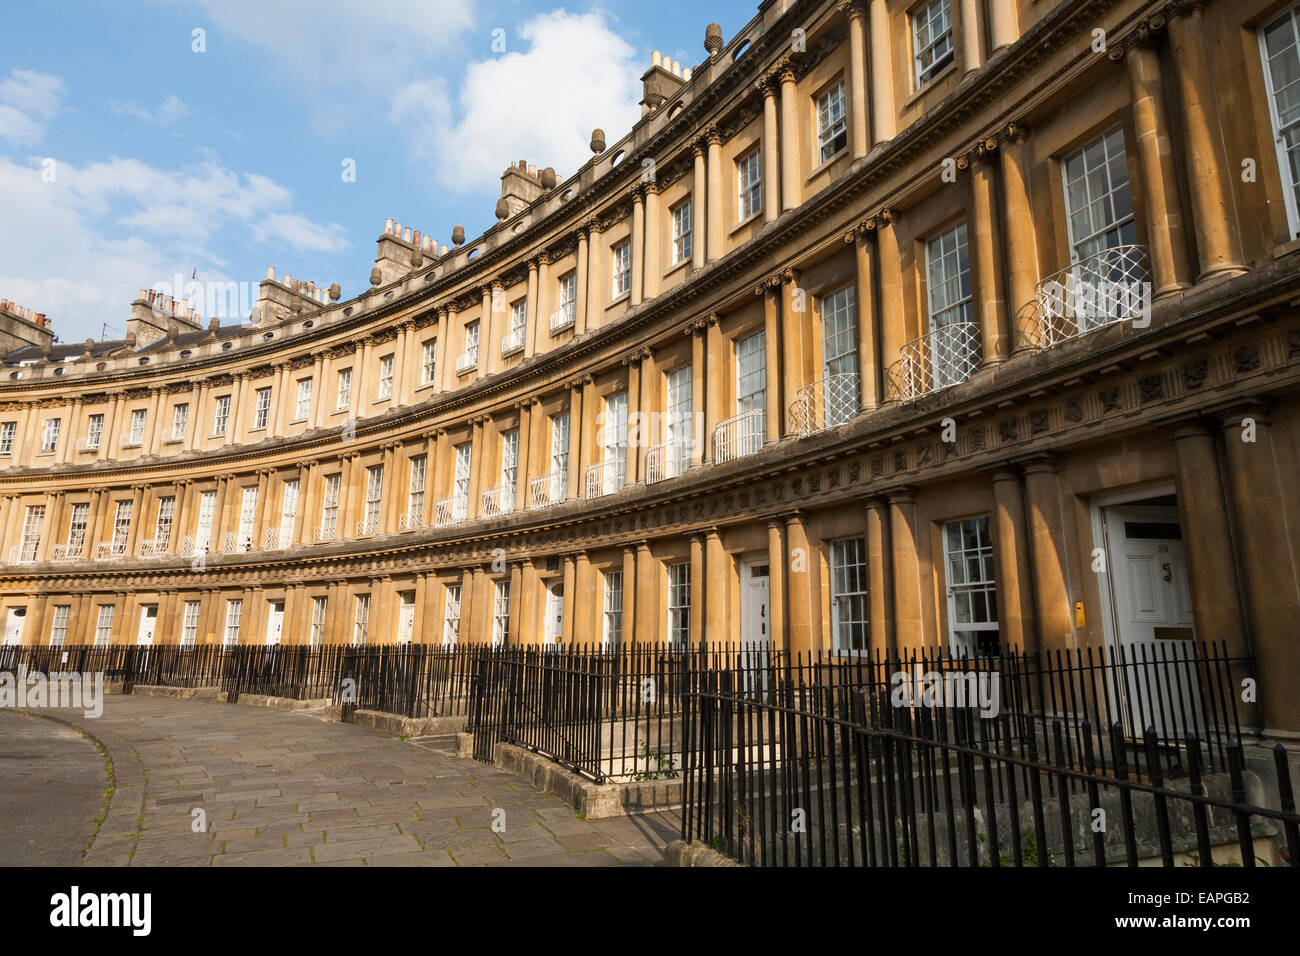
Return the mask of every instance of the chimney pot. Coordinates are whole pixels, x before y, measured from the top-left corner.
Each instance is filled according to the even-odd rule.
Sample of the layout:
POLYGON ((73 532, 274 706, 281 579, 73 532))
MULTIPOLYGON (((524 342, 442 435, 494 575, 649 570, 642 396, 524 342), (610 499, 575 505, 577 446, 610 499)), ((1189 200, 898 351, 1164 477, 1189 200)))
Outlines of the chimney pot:
POLYGON ((658 50, 652 50, 652 66, 660 66, 661 62, 661 52, 658 50))
POLYGON ((412 231, 410 227, 406 227, 403 231, 402 238, 404 242, 410 243, 412 240, 412 231))
POLYGON ((385 234, 390 234, 392 233, 394 221, 392 217, 387 217, 385 221, 385 234))

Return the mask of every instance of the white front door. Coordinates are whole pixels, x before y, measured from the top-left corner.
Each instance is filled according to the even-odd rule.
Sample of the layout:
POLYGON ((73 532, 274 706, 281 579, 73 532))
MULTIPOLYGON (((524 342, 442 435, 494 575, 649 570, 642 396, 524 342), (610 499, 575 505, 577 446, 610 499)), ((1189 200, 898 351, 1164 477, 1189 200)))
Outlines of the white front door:
POLYGON ((771 640, 769 606, 769 563, 767 559, 749 561, 742 565, 741 630, 742 649, 744 657, 744 684, 746 691, 765 691, 767 686, 767 667, 771 640))
POLYGON ((564 600, 563 595, 563 584, 558 582, 548 585, 547 604, 547 615, 545 633, 545 644, 550 645, 558 645, 561 639, 564 600))
POLYGON ((407 644, 411 643, 414 627, 414 596, 402 594, 399 612, 398 631, 396 638, 398 644, 407 644))
POLYGON ((154 639, 157 621, 158 605, 143 605, 141 611, 137 640, 138 646, 151 646, 154 639))
POLYGON ((273 601, 269 604, 265 643, 269 646, 281 644, 284 611, 284 601, 273 601))
POLYGON ((21 645, 26 613, 26 608, 18 608, 12 607, 8 609, 4 633, 4 646, 11 646, 21 645))
POLYGON ((1146 726, 1154 726, 1163 736, 1183 733, 1179 710, 1169 702, 1181 699, 1193 704, 1187 715, 1199 711, 1199 693, 1195 666, 1190 663, 1194 649, 1193 620, 1187 566, 1176 506, 1118 505, 1103 510, 1115 626, 1114 649, 1129 661, 1123 706, 1130 734, 1138 737, 1146 726))

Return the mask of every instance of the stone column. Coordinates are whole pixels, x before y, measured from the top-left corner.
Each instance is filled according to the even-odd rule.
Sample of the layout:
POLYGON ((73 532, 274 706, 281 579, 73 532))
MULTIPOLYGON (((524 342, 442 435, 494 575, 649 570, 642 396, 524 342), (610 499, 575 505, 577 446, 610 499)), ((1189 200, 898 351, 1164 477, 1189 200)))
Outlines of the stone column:
POLYGON ((781 326, 782 334, 782 395, 786 408, 793 404, 801 388, 809 381, 807 377, 811 364, 807 346, 807 328, 809 315, 805 295, 802 312, 796 309, 797 303, 799 273, 787 268, 781 273, 780 280, 782 284, 781 326))
POLYGON ((884 497, 876 496, 866 501, 867 527, 866 541, 869 579, 868 587, 870 646, 871 651, 895 658, 898 653, 895 625, 893 599, 894 587, 889 503, 884 497))
POLYGON ((516 646, 520 644, 519 636, 521 623, 522 586, 523 572, 521 564, 514 561, 510 566, 510 606, 507 630, 505 640, 508 645, 516 646))
POLYGON ((848 19, 850 55, 849 86, 850 126, 853 158, 857 160, 866 156, 870 147, 870 139, 868 129, 868 114, 866 72, 866 9, 857 2, 843 3, 844 11, 848 19))
POLYGON ((603 307, 609 301, 603 284, 609 278, 601 265, 608 266, 607 257, 604 256, 600 239, 601 233, 601 225, 598 219, 593 218, 589 220, 590 230, 587 264, 585 308, 578 311, 575 318, 575 335, 600 327, 604 312, 603 307))
POLYGON ((920 578, 916 534, 914 501, 908 489, 897 489, 888 493, 893 551, 895 632, 898 649, 901 653, 922 649, 925 644, 921 610, 920 578))
MULTIPOLYGON (((591 253, 589 249, 588 236, 589 227, 585 226, 578 230, 575 277, 575 311, 574 336, 582 334, 586 327, 586 314, 588 303, 588 285, 586 278, 588 272, 591 253)), ((548 323, 547 329, 549 333, 549 314, 539 319, 548 323)))
POLYGON ((810 549, 803 512, 796 511, 786 518, 786 539, 787 549, 785 575, 788 582, 787 623, 787 648, 791 654, 807 654, 820 642, 815 640, 812 624, 812 600, 817 589, 813 585, 815 558, 810 549))
POLYGON ((538 286, 537 293, 539 317, 549 315, 551 300, 551 292, 555 282, 550 269, 552 259, 549 253, 543 252, 537 256, 538 266, 538 286))
POLYGON ((583 490, 582 482, 585 476, 581 474, 582 463, 583 405, 583 381, 579 379, 569 383, 570 398, 569 403, 570 418, 568 483, 566 497, 570 499, 578 497, 583 490))
POLYGON ((639 388, 639 408, 642 415, 642 425, 640 439, 637 449, 638 474, 643 480, 646 474, 646 462, 649 446, 657 440, 659 436, 654 427, 654 418, 657 411, 653 387, 659 376, 656 367, 653 352, 649 347, 637 353, 639 388))
POLYGON ((622 631, 618 637, 620 641, 630 638, 635 639, 636 635, 637 592, 636 583, 636 548, 632 546, 624 546, 622 550, 622 631))
POLYGON ((446 335, 439 347, 443 357, 441 367, 441 390, 446 391, 456 387, 457 381, 456 364, 458 355, 453 347, 453 340, 460 337, 461 326, 458 320, 458 308, 454 302, 448 305, 445 315, 445 322, 441 323, 439 327, 445 327, 446 335))
POLYGON ((690 649, 695 650, 703 646, 705 615, 705 571, 704 536, 698 533, 690 535, 690 595, 689 640, 690 649))
POLYGON ((723 219, 721 149, 721 136, 716 127, 710 127, 705 134, 707 145, 707 207, 708 211, 706 231, 707 243, 707 259, 711 262, 720 258, 723 253, 723 219))
POLYGON ((1204 45, 1206 36, 1202 13, 1204 2, 1194 2, 1177 8, 1169 21, 1169 31, 1173 52, 1184 133, 1185 151, 1191 179, 1188 190, 1192 203, 1193 224, 1200 269, 1198 282, 1219 274, 1238 274, 1245 271, 1236 211, 1234 207, 1220 132, 1223 128, 1214 95, 1214 82, 1204 45))
POLYGON ((714 646, 726 643, 730 638, 727 625, 728 613, 728 557, 716 527, 710 530, 706 537, 706 589, 704 593, 705 615, 705 639, 707 644, 714 646))
POLYGON ((451 356, 448 319, 448 310, 444 308, 437 308, 437 335, 435 348, 434 389, 439 391, 445 388, 446 367, 455 363, 451 356))
POLYGON ((525 645, 538 643, 537 620, 538 604, 537 600, 538 578, 536 569, 531 559, 525 559, 521 564, 521 590, 519 604, 519 619, 518 642, 525 645))
POLYGON ((971 244, 974 248, 974 274, 975 317, 981 328, 983 365, 998 365, 1010 355, 1011 338, 1006 317, 999 259, 1001 247, 994 193, 994 158, 985 152, 976 155, 971 161, 972 215, 971 244))
POLYGON ((482 299, 478 359, 473 378, 477 380, 496 370, 499 362, 501 332, 498 327, 502 324, 495 319, 494 307, 498 301, 504 303, 503 288, 499 281, 495 280, 491 283, 483 286, 481 290, 482 299))
POLYGON ((895 136, 895 119, 892 56, 890 37, 888 0, 870 0, 870 65, 874 134, 873 143, 890 141, 895 136))
POLYGON ((908 340, 903 308, 901 260, 896 225, 896 214, 886 209, 875 219, 876 225, 880 283, 879 324, 880 328, 882 383, 886 399, 897 398, 890 392, 888 371, 892 365, 900 359, 902 348, 908 340))
POLYGON ((1234 544, 1242 574, 1245 615, 1254 654, 1259 706, 1265 737, 1279 737, 1294 743, 1300 723, 1300 699, 1293 690, 1295 674, 1300 674, 1300 600, 1294 568, 1294 549, 1285 519, 1285 510, 1269 422, 1264 405, 1248 404, 1224 412, 1222 420, 1229 487, 1235 520, 1234 544))
POLYGON ((572 644, 574 636, 574 626, 576 598, 576 557, 572 554, 563 556, 563 594, 561 643, 567 647, 572 644))
POLYGON ((720 386, 724 379, 726 360, 718 314, 710 314, 706 320, 705 343, 705 359, 707 367, 707 380, 708 386, 705 391, 705 441, 704 460, 706 464, 715 461, 716 454, 712 438, 719 423, 726 416, 720 386))
POLYGON ((659 234, 661 222, 659 187, 655 181, 644 184, 644 221, 643 225, 644 237, 642 244, 642 269, 641 298, 646 300, 654 298, 658 293, 661 270, 660 261, 660 241, 659 234))
POLYGON ((548 320, 539 312, 538 287, 538 263, 536 258, 532 258, 528 262, 526 320, 524 357, 527 358, 534 354, 539 323, 548 320))
POLYGON ((1037 638, 1023 491, 1020 473, 1009 467, 999 467, 991 473, 994 503, 992 520, 994 553, 997 567, 997 590, 1000 637, 1003 647, 1031 651, 1036 649, 1037 638))
POLYGON ((658 577, 652 552, 646 539, 636 542, 635 570, 636 574, 634 586, 636 590, 634 638, 640 642, 652 642, 662 640, 663 636, 657 633, 658 627, 656 612, 658 605, 655 599, 655 594, 658 587, 658 577))
POLYGON ((772 277, 764 282, 754 291, 764 297, 765 362, 765 444, 780 442, 784 429, 784 410, 782 384, 782 326, 780 316, 780 281, 772 277))
POLYGON ((764 221, 769 222, 773 221, 780 215, 780 182, 778 172, 779 164, 778 121, 775 80, 770 76, 764 76, 758 81, 757 85, 763 97, 764 119, 762 164, 764 221))
POLYGON ((1040 278, 1037 254, 1035 227, 1029 198, 1028 163, 1026 155, 1027 128, 1020 124, 1011 124, 999 151, 1001 163, 1001 195, 1004 205, 1005 243, 1008 283, 1008 312, 1012 324, 1013 352, 1025 351, 1032 342, 1027 336, 1017 334, 1022 313, 1035 302, 1035 287, 1040 278))
POLYGON ((1130 82, 1140 167, 1146 204, 1145 215, 1153 276, 1154 296, 1158 298, 1187 288, 1189 272, 1183 219, 1177 184, 1178 171, 1174 162, 1158 55, 1149 42, 1140 41, 1127 51, 1125 58, 1130 82))
POLYGON ((1049 455, 1033 457, 1024 464, 1025 500, 1027 504, 1027 529, 1032 560, 1038 642, 1025 644, 1025 652, 1033 653, 1039 650, 1070 650, 1078 646, 1070 597, 1071 593, 1067 577, 1066 553, 1060 492, 1056 463, 1049 455))
POLYGON ((706 186, 706 165, 703 140, 696 140, 693 144, 693 185, 692 202, 693 230, 693 268, 698 270, 703 268, 706 260, 707 212, 709 198, 706 186))
POLYGON ((625 484, 635 484, 644 473, 642 464, 646 442, 640 426, 640 366, 641 352, 636 352, 624 359, 627 369, 626 380, 627 409, 629 432, 629 439, 625 453, 625 484))
POLYGON ((877 312, 873 283, 873 268, 869 231, 858 227, 845 238, 853 242, 855 251, 855 300, 857 312, 857 341, 860 384, 860 406, 864 411, 878 408, 882 401, 882 374, 877 312))
POLYGON ((989 7, 991 34, 993 50, 996 51, 1015 42, 1019 35, 1018 17, 1016 4, 1016 0, 990 0, 989 7))
MULTIPOLYGON (((1172 432, 1177 465, 1177 491, 1180 525, 1185 546, 1196 638, 1201 643, 1223 644, 1232 657, 1246 657, 1251 653, 1246 634, 1237 569, 1231 546, 1232 532, 1227 495, 1221 479, 1221 469, 1215 437, 1206 423, 1198 418, 1176 423, 1172 432)), ((1252 704, 1242 709, 1251 712, 1245 723, 1251 727, 1258 727, 1258 716, 1252 704)), ((1249 675, 1234 668, 1233 684, 1239 686, 1241 678, 1249 675)))
POLYGON ((415 343, 410 323, 403 323, 398 330, 398 335, 395 341, 393 361, 393 378, 390 408, 406 405, 406 358, 408 353, 414 350, 415 343))
POLYGON ((518 424, 517 428, 518 444, 518 452, 516 464, 515 499, 513 504, 514 510, 523 510, 527 504, 527 495, 531 457, 531 431, 532 401, 518 402, 518 424))
POLYGON ((961 47, 965 65, 965 74, 968 75, 978 70, 982 64, 982 33, 979 15, 979 0, 961 0, 960 4, 962 27, 961 35, 962 39, 961 47))
POLYGON ((781 128, 780 138, 782 211, 798 208, 801 202, 800 167, 798 160, 798 119, 797 112, 799 100, 794 69, 787 64, 780 68, 779 78, 781 86, 780 122, 781 128))
POLYGON ((785 523, 778 519, 769 519, 767 523, 769 570, 769 626, 771 645, 774 650, 788 650, 787 632, 786 571, 786 556, 784 540, 785 523))

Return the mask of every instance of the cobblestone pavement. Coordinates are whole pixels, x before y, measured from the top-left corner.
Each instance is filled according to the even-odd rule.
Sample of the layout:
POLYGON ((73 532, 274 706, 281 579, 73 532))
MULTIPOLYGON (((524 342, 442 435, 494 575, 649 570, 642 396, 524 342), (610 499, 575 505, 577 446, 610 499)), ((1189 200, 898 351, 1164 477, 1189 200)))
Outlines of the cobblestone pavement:
POLYGON ((678 835, 676 813, 589 821, 577 818, 573 808, 517 777, 452 753, 452 738, 396 739, 374 730, 321 720, 319 716, 206 701, 111 695, 99 720, 66 711, 45 712, 79 727, 101 741, 113 759, 116 785, 107 817, 84 860, 87 865, 192 865, 196 866, 363 865, 437 866, 492 865, 581 866, 659 864, 664 845, 678 835), (206 817, 206 832, 193 832, 197 809, 206 817), (501 833, 492 825, 503 818, 501 833))

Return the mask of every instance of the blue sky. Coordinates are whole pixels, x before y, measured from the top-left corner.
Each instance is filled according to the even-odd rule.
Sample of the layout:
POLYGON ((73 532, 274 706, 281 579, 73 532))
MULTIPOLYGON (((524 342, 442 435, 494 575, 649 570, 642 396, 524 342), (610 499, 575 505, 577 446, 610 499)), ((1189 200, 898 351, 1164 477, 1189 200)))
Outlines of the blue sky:
POLYGON ((366 284, 376 239, 389 215, 446 243, 456 223, 472 238, 492 224, 501 170, 519 158, 569 174, 588 158, 590 130, 601 126, 613 144, 639 115, 640 78, 656 48, 690 66, 704 60, 704 26, 716 19, 728 40, 757 13, 757 0, 722 0, 704 11, 687 0, 595 5, 441 0, 287 2, 283 0, 123 0, 111 4, 55 1, 8 8, 0 73, 0 296, 49 315, 62 341, 123 335, 130 301, 139 290, 197 272, 199 281, 257 283, 269 267, 355 294, 366 284), (355 182, 343 181, 346 160, 355 160, 355 182), (195 52, 195 30, 202 30, 203 52, 195 52))

